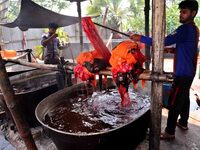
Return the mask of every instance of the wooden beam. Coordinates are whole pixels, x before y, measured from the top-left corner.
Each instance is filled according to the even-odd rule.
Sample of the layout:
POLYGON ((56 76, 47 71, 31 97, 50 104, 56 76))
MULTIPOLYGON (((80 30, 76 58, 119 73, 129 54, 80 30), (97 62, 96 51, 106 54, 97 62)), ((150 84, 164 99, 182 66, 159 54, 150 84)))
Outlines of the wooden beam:
POLYGON ((22 118, 24 118, 20 112, 19 111, 16 104, 16 100, 15 98, 13 89, 11 85, 7 74, 6 71, 3 59, 2 58, 0 54, 0 87, 1 91, 3 94, 5 102, 7 106, 7 107, 11 113, 13 119, 15 123, 19 133, 25 144, 28 150, 37 150, 37 148, 35 144, 32 136, 28 125, 26 121, 22 118))
MULTIPOLYGON (((149 36, 149 18, 150 4, 150 0, 145 0, 145 6, 144 10, 145 16, 145 35, 148 36, 149 36)), ((150 46, 146 45, 145 46, 145 56, 150 59, 150 46)), ((150 67, 150 61, 146 61, 148 62, 145 62, 145 69, 146 69, 150 70, 149 65, 150 67)))
MULTIPOLYGON (((153 0, 152 3, 152 8, 153 6, 152 13, 152 23, 153 27, 152 32, 153 39, 152 41, 153 57, 153 61, 152 66, 153 66, 152 70, 153 72, 157 72, 161 74, 163 73, 163 57, 165 30, 165 17, 166 19, 165 12, 165 0, 153 0)), ((162 83, 160 82, 153 82, 152 85, 151 108, 151 112, 150 131, 150 138, 149 149, 152 150, 159 150, 160 148, 160 142, 161 122, 161 115, 162 89, 162 83)))
MULTIPOLYGON (((174 73, 167 73, 163 74, 157 73, 154 72, 154 73, 148 70, 146 70, 141 74, 139 75, 138 79, 141 80, 146 80, 158 82, 173 82, 174 75, 172 74, 174 73)), ((99 72, 99 76, 100 75, 112 76, 112 71, 111 73, 110 69, 106 69, 108 70, 103 70, 99 72)))
POLYGON ((58 68, 58 65, 45 64, 33 63, 21 60, 6 59, 5 61, 14 63, 24 65, 22 66, 26 66, 40 69, 48 70, 57 71, 62 70, 58 68))

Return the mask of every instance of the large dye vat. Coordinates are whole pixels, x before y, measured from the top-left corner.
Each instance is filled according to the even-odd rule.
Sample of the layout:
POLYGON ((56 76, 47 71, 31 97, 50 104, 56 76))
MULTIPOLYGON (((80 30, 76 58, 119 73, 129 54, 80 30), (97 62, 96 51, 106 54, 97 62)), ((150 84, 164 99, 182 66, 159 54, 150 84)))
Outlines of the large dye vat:
MULTIPOLYGON (((149 101, 141 102, 137 103, 133 102, 132 104, 134 109, 129 111, 129 108, 122 108, 120 105, 120 97, 116 95, 112 105, 106 106, 106 98, 102 99, 102 101, 94 101, 96 95, 92 94, 92 99, 90 99, 92 91, 93 91, 90 87, 89 91, 84 84, 77 84, 70 87, 64 89, 53 94, 49 96, 39 103, 36 109, 36 116, 38 120, 42 125, 48 129, 49 135, 52 139, 59 150, 99 150, 114 149, 133 150, 145 137, 149 122, 150 115, 149 106, 150 106, 149 101), (97 116, 98 112, 103 112, 100 118, 100 126, 97 126, 97 130, 92 129, 92 121, 86 120, 89 118, 92 120, 97 116), (49 121, 56 124, 56 120, 60 118, 62 116, 70 118, 65 119, 65 127, 66 131, 64 130, 62 125, 55 127, 49 124, 49 121), (126 110, 133 114, 131 119, 126 120, 126 110), (119 121, 114 117, 117 115, 122 116, 122 121, 124 117, 124 124, 119 121), (81 128, 79 124, 84 124, 88 127, 91 127, 92 130, 88 130, 88 128, 81 128), (71 115, 67 109, 70 109, 71 107, 76 107, 77 109, 70 112, 74 112, 71 115), (87 111, 92 109, 94 110, 95 115, 90 113, 87 116, 87 111), (50 114, 54 114, 55 116, 55 120, 51 120, 52 118, 49 118, 50 114), (88 101, 86 104, 82 104, 81 100, 88 101), (98 104, 105 106, 98 109, 98 104), (80 115, 82 115, 82 123, 80 121, 80 115), (88 98, 84 99, 85 95, 88 95, 88 98), (67 113, 60 115, 60 112, 67 113), (115 122, 114 127, 111 123, 115 122), (79 112, 78 116, 76 111, 80 111, 79 112), (67 119, 70 121, 66 124, 67 119), (55 111, 58 115, 56 116, 55 111), (115 116, 112 117, 113 113, 115 116), (69 106, 65 107, 64 105, 69 106), (107 116, 112 115, 109 117, 107 116)), ((143 98, 139 96, 136 98, 143 98)))
MULTIPOLYGON (((23 115, 31 127, 35 126, 40 125, 35 116, 35 109, 38 103, 43 99, 58 90, 57 86, 56 73, 58 72, 53 72, 41 70, 34 70, 36 71, 32 71, 16 75, 9 78, 15 92, 15 96, 18 109, 23 113, 23 115)), ((9 115, 9 111, 5 105, 2 93, 0 93, 0 106, 1 104, 9 115)))

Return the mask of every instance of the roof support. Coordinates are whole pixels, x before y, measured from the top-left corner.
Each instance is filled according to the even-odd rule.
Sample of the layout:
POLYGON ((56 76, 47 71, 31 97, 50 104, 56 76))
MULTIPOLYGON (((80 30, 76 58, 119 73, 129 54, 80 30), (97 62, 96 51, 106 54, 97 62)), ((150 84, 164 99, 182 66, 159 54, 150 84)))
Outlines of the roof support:
MULTIPOLYGON (((152 8, 153 6, 152 13, 152 24, 153 26, 152 31, 153 41, 152 45, 153 53, 153 59, 152 66, 153 66, 152 70, 153 72, 157 72, 161 74, 163 74, 163 57, 164 47, 165 27, 165 23, 166 18, 165 11, 165 0, 153 0, 152 3, 152 8)), ((161 114, 162 90, 162 82, 152 82, 151 110, 151 114, 150 131, 150 140, 149 149, 152 150, 159 150, 160 148, 160 142, 161 122, 161 114)))
MULTIPOLYGON (((145 18, 145 35, 148 36, 149 36, 149 18, 150 4, 150 0, 145 0, 145 6, 144 10, 145 18)), ((146 45, 145 46, 145 56, 148 58, 150 58, 150 46, 146 45)), ((145 69, 148 69, 149 71, 150 61, 147 62, 145 62, 145 69)))
POLYGON ((80 52, 84 51, 83 50, 83 34, 81 21, 82 17, 81 10, 81 2, 79 1, 77 1, 77 8, 79 20, 79 31, 80 45, 80 52))

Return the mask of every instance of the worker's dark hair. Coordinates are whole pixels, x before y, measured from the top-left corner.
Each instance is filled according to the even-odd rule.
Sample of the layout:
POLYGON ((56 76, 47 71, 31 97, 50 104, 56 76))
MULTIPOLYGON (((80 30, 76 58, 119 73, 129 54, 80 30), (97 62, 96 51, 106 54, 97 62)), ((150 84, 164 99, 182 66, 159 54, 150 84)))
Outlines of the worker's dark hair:
POLYGON ((58 24, 54 23, 49 23, 49 28, 57 29, 58 28, 58 24))
POLYGON ((198 12, 198 2, 195 0, 185 0, 179 3, 179 9, 188 9, 192 11, 196 11, 197 14, 198 12))

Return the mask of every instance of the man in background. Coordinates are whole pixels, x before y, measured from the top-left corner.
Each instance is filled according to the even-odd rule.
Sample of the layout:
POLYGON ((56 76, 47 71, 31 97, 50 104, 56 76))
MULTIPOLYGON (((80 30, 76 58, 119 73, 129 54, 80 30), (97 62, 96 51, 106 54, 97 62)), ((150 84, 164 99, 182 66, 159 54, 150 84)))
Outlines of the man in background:
POLYGON ((57 36, 56 31, 58 27, 59 26, 55 23, 50 23, 48 29, 49 27, 49 30, 48 35, 44 35, 42 38, 41 44, 43 45, 45 49, 44 54, 44 63, 47 64, 59 64, 60 62, 59 58, 58 49, 60 48, 59 44, 59 40, 57 38, 58 34, 57 36))

